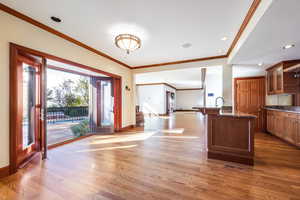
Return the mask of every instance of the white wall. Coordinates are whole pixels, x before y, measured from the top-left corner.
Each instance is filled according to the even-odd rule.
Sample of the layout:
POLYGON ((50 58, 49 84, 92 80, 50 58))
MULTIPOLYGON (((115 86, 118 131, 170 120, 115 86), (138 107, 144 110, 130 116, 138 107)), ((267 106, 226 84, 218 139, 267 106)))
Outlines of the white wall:
POLYGON ((65 40, 28 23, 21 20, 2 11, 0 11, 0 26, 1 27, 0 35, 0 90, 1 95, 0 102, 0 123, 1 128, 0 137, 0 168, 9 165, 9 42, 11 42, 50 54, 66 59, 89 66, 122 76, 122 126, 134 124, 134 114, 135 116, 133 101, 133 92, 124 90, 126 84, 132 89, 132 72, 131 70, 87 50, 65 40))
POLYGON ((222 72, 223 76, 222 74, 223 94, 224 95, 222 95, 224 99, 224 105, 228 106, 232 106, 233 104, 233 86, 232 82, 233 72, 232 65, 223 65, 222 72))
POLYGON ((175 94, 174 103, 174 108, 175 110, 176 100, 176 90, 163 84, 158 84, 160 85, 140 85, 136 86, 137 90, 137 103, 140 107, 141 111, 145 113, 166 114, 166 91, 169 91, 174 93, 175 94))
POLYGON ((261 67, 257 65, 258 66, 249 66, 237 65, 233 65, 232 68, 232 74, 233 78, 251 77, 260 76, 264 76, 265 74, 265 67, 261 67))
POLYGON ((221 69, 217 72, 213 73, 207 73, 206 80, 206 94, 207 92, 206 99, 206 105, 209 106, 214 106, 215 104, 215 99, 220 96, 223 96, 223 80, 222 67, 219 68, 221 69), (209 92, 210 93, 212 93, 215 95, 212 97, 208 97, 209 92))
POLYGON ((165 92, 164 87, 163 85, 146 85, 144 86, 137 86, 138 102, 139 105, 142 112, 147 113, 164 114, 165 112, 164 90, 165 92))
POLYGON ((193 106, 203 105, 203 90, 177 90, 176 95, 176 110, 191 110, 193 106))

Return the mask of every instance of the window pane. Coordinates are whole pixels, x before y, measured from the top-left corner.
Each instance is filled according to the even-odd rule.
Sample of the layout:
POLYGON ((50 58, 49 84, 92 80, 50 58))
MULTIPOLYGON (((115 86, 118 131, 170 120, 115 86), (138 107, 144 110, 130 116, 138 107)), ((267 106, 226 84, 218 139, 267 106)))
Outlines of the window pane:
POLYGON ((23 120, 22 124, 23 136, 23 149, 27 148, 29 146, 34 143, 35 128, 35 104, 36 92, 35 90, 36 86, 35 73, 36 73, 34 68, 25 64, 23 64, 23 95, 23 120))

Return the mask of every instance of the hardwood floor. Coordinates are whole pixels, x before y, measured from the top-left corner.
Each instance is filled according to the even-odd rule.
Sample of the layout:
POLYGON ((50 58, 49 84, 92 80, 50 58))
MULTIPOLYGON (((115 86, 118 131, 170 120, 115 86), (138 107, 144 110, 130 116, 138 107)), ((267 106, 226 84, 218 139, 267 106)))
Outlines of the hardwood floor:
POLYGON ((272 200, 300 200, 300 150, 287 144, 272 136, 262 133, 257 133, 255 141, 256 154, 254 167, 214 160, 207 160, 205 149, 205 143, 203 119, 201 114, 189 113, 178 113, 170 117, 163 117, 146 119, 145 131, 138 127, 127 133, 120 133, 116 135, 95 136, 51 150, 47 161, 34 163, 10 177, 0 180, 0 200, 28 199, 35 200, 62 200, 66 199, 73 200, 103 200, 111 199, 115 200, 134 199, 176 200, 174 199, 193 200, 199 199, 208 200, 246 200, 256 199, 261 200, 265 199, 272 200))

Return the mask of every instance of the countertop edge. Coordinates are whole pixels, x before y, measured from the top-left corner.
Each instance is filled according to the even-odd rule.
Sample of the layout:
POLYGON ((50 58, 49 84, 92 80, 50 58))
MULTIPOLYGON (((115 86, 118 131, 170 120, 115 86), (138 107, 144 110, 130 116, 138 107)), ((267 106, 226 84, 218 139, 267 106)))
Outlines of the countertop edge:
POLYGON ((300 111, 296 111, 288 110, 280 109, 272 108, 264 107, 264 109, 269 110, 271 110, 283 112, 287 112, 291 113, 300 114, 300 111))
POLYGON ((236 113, 221 113, 217 115, 219 116, 226 117, 230 117, 245 118, 252 118, 254 119, 258 117, 256 116, 251 114, 243 113, 240 114, 236 113))

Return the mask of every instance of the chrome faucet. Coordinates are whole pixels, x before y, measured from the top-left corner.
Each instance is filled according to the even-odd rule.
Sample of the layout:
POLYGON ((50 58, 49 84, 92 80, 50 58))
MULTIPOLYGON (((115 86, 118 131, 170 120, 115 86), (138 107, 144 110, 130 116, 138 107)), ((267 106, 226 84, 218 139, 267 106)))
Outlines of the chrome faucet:
POLYGON ((224 106, 225 101, 223 97, 219 96, 221 97, 217 97, 215 100, 215 106, 218 107, 218 99, 222 99, 223 104, 224 106))

